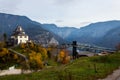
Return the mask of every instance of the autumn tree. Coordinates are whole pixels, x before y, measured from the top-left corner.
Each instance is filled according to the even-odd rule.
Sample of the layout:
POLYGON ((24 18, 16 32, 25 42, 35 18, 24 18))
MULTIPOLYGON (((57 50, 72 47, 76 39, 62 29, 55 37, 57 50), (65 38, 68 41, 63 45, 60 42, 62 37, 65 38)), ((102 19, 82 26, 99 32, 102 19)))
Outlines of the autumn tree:
POLYGON ((68 63, 70 60, 70 56, 68 56, 68 52, 67 51, 63 49, 63 51, 62 49, 58 55, 58 61, 64 64, 68 63))
POLYGON ((33 49, 34 47, 35 49, 35 44, 32 42, 28 43, 29 45, 28 44, 29 48, 33 49))
POLYGON ((18 55, 16 54, 14 54, 13 57, 16 61, 18 59, 18 55))
POLYGON ((11 60, 9 60, 10 56, 9 58, 9 53, 7 49, 6 48, 2 48, 0 51, 0 68, 1 70, 6 69, 7 69, 8 65, 7 62, 11 60))
POLYGON ((13 66, 15 64, 17 64, 18 56, 17 55, 10 52, 9 52, 7 48, 2 48, 0 51, 0 69, 8 69, 8 67, 13 66))
POLYGON ((43 64, 41 54, 37 53, 33 51, 29 54, 29 62, 31 70, 35 70, 42 69, 43 68, 43 64))
POLYGON ((47 54, 47 50, 45 48, 39 47, 38 46, 38 51, 41 55, 42 59, 42 61, 45 61, 47 59, 48 55, 47 54))
POLYGON ((21 43, 20 46, 21 49, 25 49, 26 48, 26 44, 25 43, 21 43))
POLYGON ((4 48, 5 45, 4 42, 0 42, 0 51, 3 47, 4 48))
POLYGON ((3 47, 0 51, 0 57, 2 57, 8 54, 9 54, 8 49, 4 48, 3 47))
MULTIPOLYGON (((28 57, 28 64, 30 65, 30 69, 33 70, 43 69, 42 68, 44 67, 43 63, 44 65, 47 61, 47 59, 48 57, 46 48, 44 48, 40 45, 35 44, 32 42, 27 43, 23 44, 24 43, 20 44, 21 51, 20 49, 20 51, 25 55, 28 57)), ((24 65, 23 67, 24 63, 22 63, 23 69, 24 67, 24 65)))

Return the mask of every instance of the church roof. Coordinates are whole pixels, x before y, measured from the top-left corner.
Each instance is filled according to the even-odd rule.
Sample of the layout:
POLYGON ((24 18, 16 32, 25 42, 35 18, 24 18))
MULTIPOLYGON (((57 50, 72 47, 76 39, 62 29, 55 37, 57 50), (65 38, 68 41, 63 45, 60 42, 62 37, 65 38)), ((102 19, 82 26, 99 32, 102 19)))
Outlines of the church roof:
POLYGON ((16 27, 15 32, 24 32, 24 31, 21 26, 17 26, 17 29, 16 27))
POLYGON ((13 33, 12 36, 27 36, 27 34, 25 34, 25 32, 22 28, 21 26, 17 26, 17 27, 13 33))

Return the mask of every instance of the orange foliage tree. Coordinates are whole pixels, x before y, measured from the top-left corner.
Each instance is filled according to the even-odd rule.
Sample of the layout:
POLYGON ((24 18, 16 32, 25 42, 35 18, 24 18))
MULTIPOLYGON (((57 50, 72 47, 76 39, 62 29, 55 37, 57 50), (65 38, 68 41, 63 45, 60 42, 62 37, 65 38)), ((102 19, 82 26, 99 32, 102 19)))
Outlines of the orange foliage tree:
POLYGON ((25 49, 26 45, 25 43, 21 43, 20 46, 20 48, 25 49))
POLYGON ((64 64, 68 63, 70 60, 70 56, 69 56, 67 51, 65 50, 61 50, 59 54, 58 55, 58 61, 64 64))
POLYGON ((38 46, 38 51, 41 55, 42 57, 42 61, 45 61, 47 59, 48 55, 47 54, 47 50, 45 48, 39 47, 38 46))
POLYGON ((0 42, 0 51, 3 47, 4 48, 5 45, 4 42, 0 42))
POLYGON ((36 70, 41 69, 43 68, 43 64, 41 54, 39 53, 37 53, 33 51, 29 54, 29 61, 30 67, 32 70, 36 70))
POLYGON ((2 48, 0 52, 0 57, 2 57, 6 55, 7 54, 9 54, 9 52, 7 48, 2 48))
MULTIPOLYGON (((48 57, 47 53, 47 49, 42 47, 41 45, 38 45, 32 42, 28 42, 30 43, 20 44, 21 52, 28 57, 28 64, 30 65, 30 69, 32 70, 36 70, 41 69, 45 66, 42 64, 46 63, 46 61, 48 57)), ((15 55, 14 57, 16 57, 15 55)))
POLYGON ((9 69, 7 68, 14 65, 12 64, 18 64, 17 60, 18 62, 18 55, 14 54, 10 52, 9 52, 7 48, 2 48, 0 51, 0 67, 1 71, 3 69, 9 69))

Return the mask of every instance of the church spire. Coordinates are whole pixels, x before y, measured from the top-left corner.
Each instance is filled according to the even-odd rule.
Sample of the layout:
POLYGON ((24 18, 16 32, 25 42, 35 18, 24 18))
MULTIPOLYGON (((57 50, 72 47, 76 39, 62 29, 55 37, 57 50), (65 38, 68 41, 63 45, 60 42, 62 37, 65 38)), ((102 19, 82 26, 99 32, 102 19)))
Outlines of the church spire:
POLYGON ((24 32, 24 31, 21 26, 18 26, 15 30, 15 32, 24 32))

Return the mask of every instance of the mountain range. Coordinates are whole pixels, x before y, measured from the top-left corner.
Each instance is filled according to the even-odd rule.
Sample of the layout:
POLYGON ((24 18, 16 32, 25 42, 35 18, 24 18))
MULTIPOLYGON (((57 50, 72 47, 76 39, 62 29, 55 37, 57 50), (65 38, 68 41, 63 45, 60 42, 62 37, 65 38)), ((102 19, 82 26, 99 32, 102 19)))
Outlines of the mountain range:
POLYGON ((79 42, 79 43, 83 43, 88 44, 95 45, 103 47, 111 48, 115 48, 117 44, 118 45, 120 42, 120 21, 118 20, 111 20, 113 21, 108 21, 102 22, 92 23, 88 25, 78 29, 79 28, 69 27, 58 27, 54 24, 42 24, 45 26, 42 26, 43 28, 52 32, 58 35, 64 39, 68 41, 73 41, 75 40, 79 42))
POLYGON ((42 24, 32 20, 25 16, 14 15, 10 14, 0 13, 0 34, 7 33, 8 36, 10 36, 10 35, 13 31, 18 25, 22 26, 23 28, 30 37, 31 39, 36 40, 45 40, 49 39, 53 37, 61 43, 66 43, 66 41, 71 42, 74 40, 80 43, 82 43, 94 45, 110 48, 115 48, 115 47, 119 42, 120 44, 120 22, 119 20, 115 20, 102 22, 92 23, 86 26, 80 28, 70 27, 60 27, 54 24, 42 24))
POLYGON ((73 32, 79 29, 75 28, 76 27, 58 27, 57 25, 53 24, 41 24, 44 26, 41 26, 45 29, 58 35, 64 39, 66 40, 71 34, 73 32))
POLYGON ((27 17, 25 16, 14 15, 10 14, 0 13, 0 36, 2 36, 5 32, 9 38, 10 36, 13 32, 17 26, 22 26, 22 27, 29 36, 30 38, 31 39, 37 42, 40 42, 45 43, 53 37, 61 43, 65 41, 62 39, 62 38, 51 32, 42 28, 42 24, 37 22, 33 21, 27 17))

